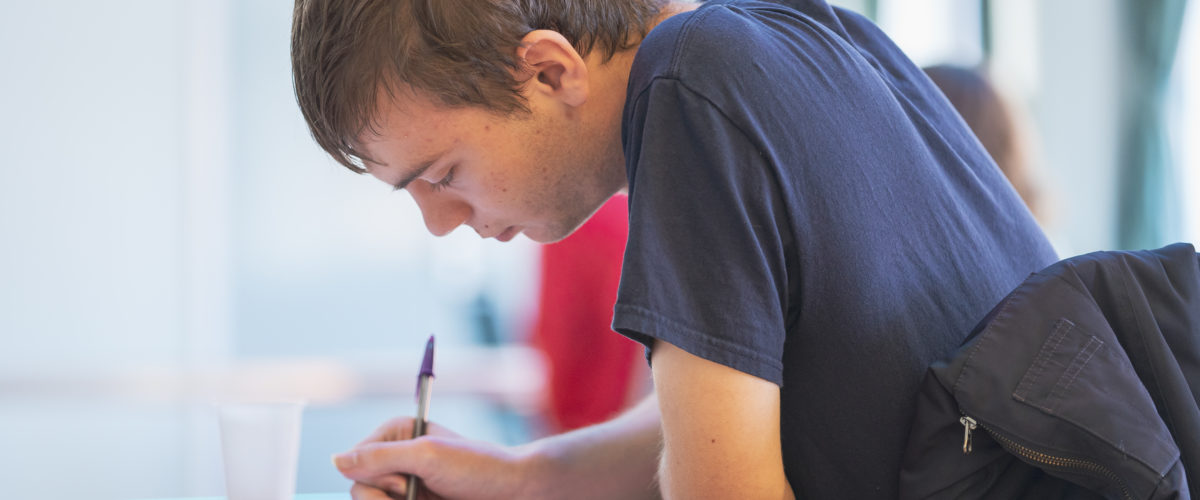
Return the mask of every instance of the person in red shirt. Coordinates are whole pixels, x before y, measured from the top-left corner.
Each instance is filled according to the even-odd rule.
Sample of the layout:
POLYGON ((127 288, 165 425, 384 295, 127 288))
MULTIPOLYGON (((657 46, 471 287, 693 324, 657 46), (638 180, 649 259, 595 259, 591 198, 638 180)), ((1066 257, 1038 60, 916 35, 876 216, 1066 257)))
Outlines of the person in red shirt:
POLYGON ((641 360, 641 345, 613 332, 611 324, 628 230, 628 208, 626 195, 616 195, 603 205, 598 212, 574 233, 560 242, 544 245, 541 251, 541 273, 537 315, 531 342, 547 357, 549 393, 544 411, 548 431, 557 433, 605 421, 613 417, 644 393, 646 370, 641 360))

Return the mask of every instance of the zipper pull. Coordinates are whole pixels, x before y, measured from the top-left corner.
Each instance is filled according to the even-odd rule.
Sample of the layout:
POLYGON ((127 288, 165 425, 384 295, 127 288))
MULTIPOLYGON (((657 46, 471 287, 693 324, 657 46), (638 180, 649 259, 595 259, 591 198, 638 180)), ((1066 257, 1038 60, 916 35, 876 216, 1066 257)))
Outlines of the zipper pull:
POLYGON ((964 427, 964 436, 962 449, 964 454, 969 454, 972 450, 972 430, 977 428, 977 421, 967 416, 960 417, 960 422, 964 427))

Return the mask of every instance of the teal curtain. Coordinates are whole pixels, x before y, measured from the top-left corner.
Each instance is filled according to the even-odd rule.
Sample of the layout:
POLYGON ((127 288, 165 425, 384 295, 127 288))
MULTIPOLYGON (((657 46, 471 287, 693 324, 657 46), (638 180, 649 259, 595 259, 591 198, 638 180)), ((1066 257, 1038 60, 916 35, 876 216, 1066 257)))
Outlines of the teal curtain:
POLYGON ((991 59, 993 51, 992 13, 992 4, 991 0, 979 0, 980 20, 980 40, 983 56, 983 60, 980 66, 987 67, 988 63, 991 59))
POLYGON ((878 22, 878 14, 879 0, 864 0, 864 10, 866 10, 862 14, 870 19, 875 22, 878 22))
POLYGON ((1180 194, 1167 136, 1168 85, 1186 9, 1186 0, 1124 0, 1123 5, 1127 22, 1125 29, 1131 43, 1124 92, 1125 126, 1122 143, 1122 164, 1118 229, 1119 247, 1127 249, 1160 247, 1180 235, 1181 221, 1180 194))

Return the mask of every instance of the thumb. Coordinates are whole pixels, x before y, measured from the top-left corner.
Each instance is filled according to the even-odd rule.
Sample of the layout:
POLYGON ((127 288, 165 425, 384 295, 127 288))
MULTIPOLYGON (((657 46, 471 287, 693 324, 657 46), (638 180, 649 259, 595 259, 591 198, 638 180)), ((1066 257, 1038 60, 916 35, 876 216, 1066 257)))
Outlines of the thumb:
POLYGON ((333 455, 332 461, 342 475, 351 480, 364 480, 390 474, 420 474, 424 464, 428 463, 429 446, 426 439, 418 438, 411 440, 368 443, 354 448, 346 452, 333 455))

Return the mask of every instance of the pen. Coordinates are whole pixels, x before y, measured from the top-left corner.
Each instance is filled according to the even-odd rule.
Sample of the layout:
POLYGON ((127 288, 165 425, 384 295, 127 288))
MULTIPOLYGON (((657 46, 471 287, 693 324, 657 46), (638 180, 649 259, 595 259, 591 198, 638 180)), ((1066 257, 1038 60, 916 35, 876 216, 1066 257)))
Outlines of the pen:
MULTIPOLYGON (((416 438, 424 435, 431 390, 431 381, 434 377, 433 370, 434 344, 434 336, 430 335, 426 345, 424 356, 418 377, 416 390, 417 406, 417 412, 415 417, 412 438, 416 438)), ((406 500, 415 500, 419 486, 419 478, 414 474, 410 474, 407 481, 406 500)))

